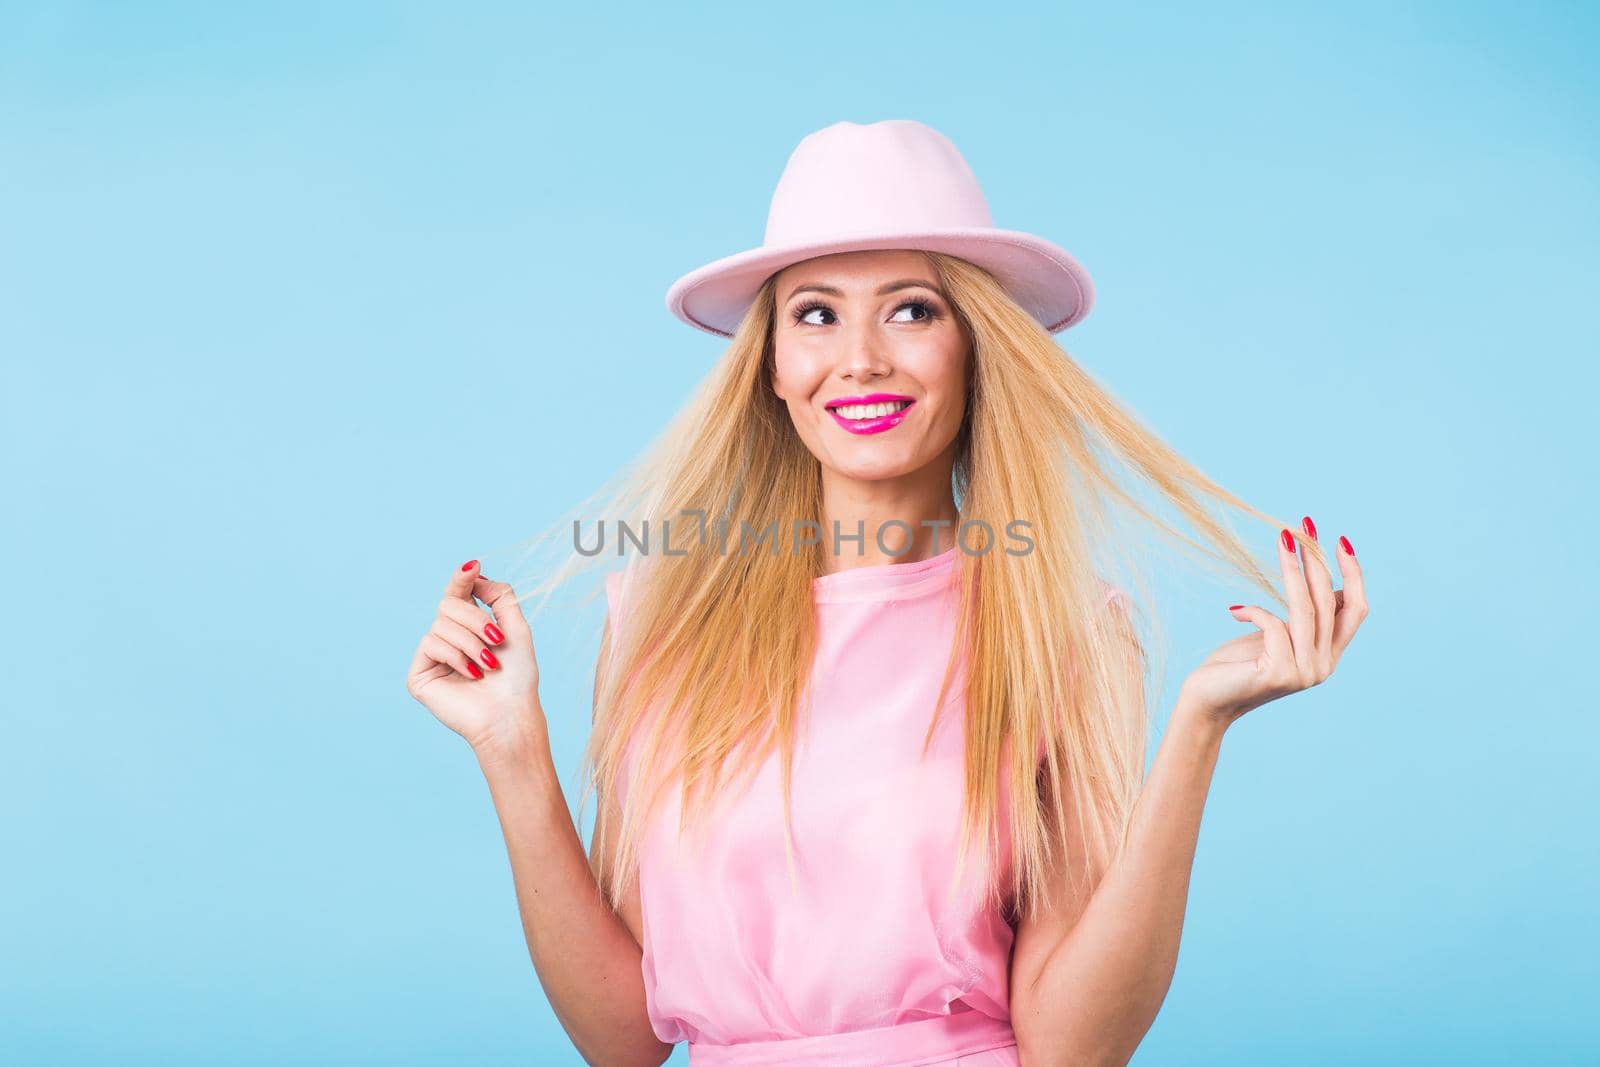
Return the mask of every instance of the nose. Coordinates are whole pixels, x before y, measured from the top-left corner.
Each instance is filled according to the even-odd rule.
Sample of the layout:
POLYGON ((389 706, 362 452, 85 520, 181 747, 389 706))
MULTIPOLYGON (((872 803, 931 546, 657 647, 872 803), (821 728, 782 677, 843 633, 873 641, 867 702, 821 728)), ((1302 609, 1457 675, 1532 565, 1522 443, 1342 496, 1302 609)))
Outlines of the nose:
POLYGON ((872 381, 885 377, 892 372, 892 364, 883 351, 881 339, 865 324, 850 332, 846 344, 846 350, 837 370, 841 378, 854 382, 872 381))

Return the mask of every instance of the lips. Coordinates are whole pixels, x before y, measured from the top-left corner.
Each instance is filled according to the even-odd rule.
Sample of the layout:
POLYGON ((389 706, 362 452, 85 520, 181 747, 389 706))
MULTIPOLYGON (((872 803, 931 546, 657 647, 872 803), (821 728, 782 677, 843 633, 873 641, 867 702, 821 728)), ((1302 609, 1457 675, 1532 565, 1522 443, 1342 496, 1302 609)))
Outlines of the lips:
POLYGON ((852 396, 841 396, 827 402, 825 406, 830 408, 838 405, 852 403, 873 403, 887 401, 909 401, 914 398, 900 394, 874 393, 852 396))
POLYGON ((860 434, 880 433, 890 429, 904 421, 915 402, 913 398, 897 394, 876 393, 863 395, 835 398, 824 406, 839 425, 849 432, 860 434))

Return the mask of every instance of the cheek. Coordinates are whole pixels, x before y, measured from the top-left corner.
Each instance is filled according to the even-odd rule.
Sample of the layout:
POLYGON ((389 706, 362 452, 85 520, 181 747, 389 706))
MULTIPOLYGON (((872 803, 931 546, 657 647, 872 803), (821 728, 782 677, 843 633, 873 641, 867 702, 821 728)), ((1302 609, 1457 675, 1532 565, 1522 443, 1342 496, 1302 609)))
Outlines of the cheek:
POLYGON ((967 388, 967 369, 965 360, 961 352, 952 353, 946 348, 928 350, 913 373, 924 385, 927 390, 939 397, 942 411, 958 422, 965 407, 967 388))
POLYGON ((964 346, 952 352, 947 351, 943 364, 942 388, 951 399, 951 404, 959 415, 964 410, 968 394, 969 358, 964 346))
POLYGON ((779 351, 774 357, 773 386, 775 394, 786 401, 803 404, 819 387, 821 378, 814 361, 809 361, 799 354, 779 351))

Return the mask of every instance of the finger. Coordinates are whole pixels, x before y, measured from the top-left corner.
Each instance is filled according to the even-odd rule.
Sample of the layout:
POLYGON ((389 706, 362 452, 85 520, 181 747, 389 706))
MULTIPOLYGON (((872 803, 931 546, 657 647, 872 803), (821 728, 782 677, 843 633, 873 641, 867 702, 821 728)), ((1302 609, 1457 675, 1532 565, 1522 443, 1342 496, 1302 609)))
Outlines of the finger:
POLYGON ((463 677, 478 679, 484 676, 484 671, 463 652, 445 640, 437 634, 430 631, 422 640, 421 650, 433 661, 451 668, 463 677))
POLYGON ((1343 590, 1343 602, 1336 618, 1332 644, 1335 660, 1341 655, 1368 614, 1368 603, 1364 587, 1364 575, 1347 538, 1341 536, 1336 554, 1337 561, 1341 570, 1343 590))
MULTIPOLYGON (((1318 678, 1326 678, 1333 666, 1332 638, 1337 610, 1330 572, 1322 559, 1315 558, 1313 552, 1301 551, 1302 564, 1307 573, 1307 581, 1314 607, 1314 659, 1318 678)), ((1315 525, 1310 516, 1303 516, 1302 529, 1320 549, 1315 525)))
POLYGON ((473 583, 480 573, 478 560, 472 559, 463 564, 451 575, 444 592, 446 598, 464 599, 470 602, 473 583))
POLYGON ((499 628, 507 635, 531 640, 531 633, 513 588, 507 583, 491 580, 480 575, 472 584, 473 595, 489 607, 499 628))
POLYGON ((486 648, 482 640, 466 627, 447 617, 439 616, 435 620, 432 632, 469 658, 491 669, 497 669, 500 665, 493 652, 486 648))
POLYGON ((1235 617, 1253 623, 1259 628, 1266 656, 1271 662, 1288 668, 1295 663, 1290 632, 1283 620, 1276 614, 1256 605, 1234 605, 1229 609, 1235 617))
POLYGON ((505 639, 504 633, 496 624, 492 616, 475 602, 448 597, 440 602, 439 613, 461 625, 466 629, 482 637, 487 644, 494 645, 502 644, 505 639))
POLYGON ((418 683, 438 665, 426 652, 427 643, 426 636, 419 643, 406 673, 406 690, 414 696, 418 697, 418 683))
POLYGON ((1295 536, 1288 528, 1283 528, 1278 539, 1278 551, 1288 605, 1288 632, 1294 648, 1289 661, 1296 665, 1302 677, 1313 673, 1315 646, 1315 612, 1305 572, 1299 562, 1295 536))

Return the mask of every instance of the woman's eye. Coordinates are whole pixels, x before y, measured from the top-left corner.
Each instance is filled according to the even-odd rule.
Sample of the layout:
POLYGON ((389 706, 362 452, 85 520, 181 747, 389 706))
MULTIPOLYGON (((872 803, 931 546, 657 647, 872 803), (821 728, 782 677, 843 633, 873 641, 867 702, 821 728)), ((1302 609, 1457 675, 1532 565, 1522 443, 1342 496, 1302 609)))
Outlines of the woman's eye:
MULTIPOLYGON (((937 312, 930 302, 923 300, 906 301, 896 309, 890 321, 907 322, 925 322, 937 317, 937 312), (908 318, 902 317, 902 313, 913 309, 921 310, 922 314, 908 318)), ((792 312, 793 320, 798 324, 821 326, 831 325, 832 311, 828 306, 818 303, 801 305, 792 312), (829 315, 829 320, 812 319, 813 315, 829 315)))
POLYGON ((794 313, 794 320, 798 323, 804 323, 814 325, 825 325, 826 323, 812 321, 808 316, 821 312, 831 315, 832 311, 824 305, 818 304, 808 304, 797 309, 794 313))

